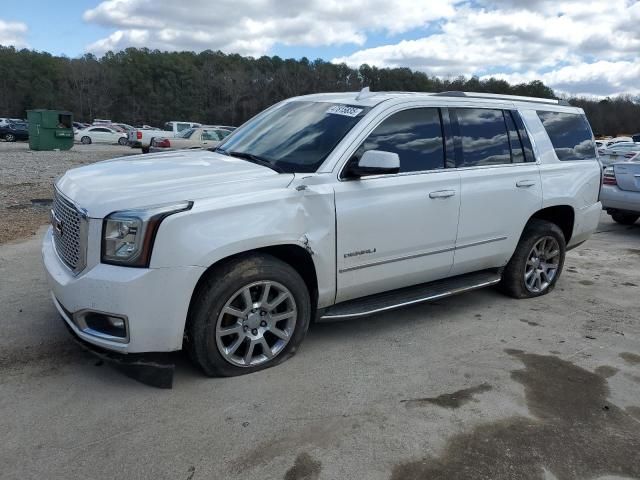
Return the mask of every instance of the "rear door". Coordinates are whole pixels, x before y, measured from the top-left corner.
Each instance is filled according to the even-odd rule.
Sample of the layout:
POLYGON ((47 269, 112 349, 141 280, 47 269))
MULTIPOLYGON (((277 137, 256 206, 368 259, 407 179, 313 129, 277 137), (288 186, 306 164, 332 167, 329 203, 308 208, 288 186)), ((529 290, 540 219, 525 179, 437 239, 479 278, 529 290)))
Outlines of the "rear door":
POLYGON ((461 200, 459 224, 452 275, 501 266, 506 262, 515 248, 524 227, 531 215, 542 207, 542 193, 539 169, 535 161, 525 129, 517 111, 493 108, 454 108, 450 110, 456 146, 456 161, 461 180, 461 200))

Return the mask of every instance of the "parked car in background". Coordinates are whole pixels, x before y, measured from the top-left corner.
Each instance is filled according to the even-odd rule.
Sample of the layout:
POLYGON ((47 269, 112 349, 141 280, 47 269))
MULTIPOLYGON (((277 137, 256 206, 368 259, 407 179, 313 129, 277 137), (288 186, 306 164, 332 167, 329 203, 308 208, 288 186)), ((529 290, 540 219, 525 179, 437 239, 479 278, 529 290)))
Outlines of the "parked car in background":
POLYGON ((143 153, 148 153, 153 139, 157 137, 170 138, 176 137, 183 131, 187 129, 201 127, 201 123, 189 122, 170 121, 170 122, 165 123, 163 130, 152 128, 137 129, 128 133, 128 144, 133 148, 141 148, 143 153))
POLYGON ((603 175, 603 183, 600 197, 603 207, 612 218, 615 221, 621 224, 630 225, 636 222, 640 216, 640 162, 628 162, 619 162, 605 168, 603 175))
POLYGON ((0 127, 5 126, 6 126, 10 123, 22 123, 26 122, 22 119, 12 118, 2 117, 4 118, 0 118, 0 127))
POLYGON ((121 131, 116 130, 106 126, 91 126, 77 131, 74 135, 75 140, 83 144, 100 143, 104 143, 126 145, 127 143, 127 134, 121 131))
POLYGON ((628 142, 618 142, 606 148, 600 149, 598 152, 600 161, 604 168, 619 161, 624 161, 635 157, 637 152, 640 152, 640 143, 628 142))
POLYGON ((220 129, 227 130, 231 132, 238 128, 237 127, 224 125, 202 125, 202 127, 209 128, 215 128, 220 129))
POLYGON ((597 159, 593 136, 583 110, 554 100, 458 92, 403 94, 365 91, 319 94, 288 99, 257 115, 228 137, 214 152, 202 149, 100 162, 67 171, 55 184, 52 224, 44 237, 42 253, 54 304, 73 335, 101 351, 110 350, 116 355, 186 349, 207 376, 231 376, 254 372, 277 364, 294 355, 314 317, 329 320, 356 318, 497 284, 512 298, 532 298, 551 293, 563 269, 566 251, 585 242, 596 229, 603 205, 598 201, 602 171, 597 159))
POLYGON ((640 143, 640 133, 632 135, 632 140, 637 143, 640 143))
POLYGON ((116 126, 120 128, 127 133, 136 129, 132 126, 128 124, 122 123, 113 123, 112 125, 116 126))
POLYGON ((177 137, 155 137, 150 146, 150 152, 158 152, 170 150, 197 148, 209 148, 217 146, 222 140, 232 132, 219 128, 192 128, 183 131, 177 137))
POLYGON ((28 128, 28 124, 24 122, 9 122, 4 125, 0 125, 0 139, 3 139, 8 142, 13 142, 19 140, 28 140, 29 136, 28 128))

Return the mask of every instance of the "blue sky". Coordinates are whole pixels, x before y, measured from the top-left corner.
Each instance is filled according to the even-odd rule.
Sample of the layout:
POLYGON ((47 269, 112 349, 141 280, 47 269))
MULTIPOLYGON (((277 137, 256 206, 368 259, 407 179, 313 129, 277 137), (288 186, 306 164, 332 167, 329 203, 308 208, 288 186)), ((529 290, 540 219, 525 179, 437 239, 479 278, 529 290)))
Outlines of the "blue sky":
POLYGON ((252 56, 269 55, 343 62, 355 67, 365 63, 382 67, 407 67, 438 76, 477 75, 481 77, 494 76, 513 82, 541 80, 560 92, 591 96, 626 94, 640 95, 640 0, 441 0, 430 2, 410 0, 294 0, 191 0, 187 2, 156 0, 16 0, 3 2, 0 12, 0 44, 29 48, 74 57, 89 51, 99 56, 109 50, 117 50, 131 46, 176 50, 218 50, 252 56))

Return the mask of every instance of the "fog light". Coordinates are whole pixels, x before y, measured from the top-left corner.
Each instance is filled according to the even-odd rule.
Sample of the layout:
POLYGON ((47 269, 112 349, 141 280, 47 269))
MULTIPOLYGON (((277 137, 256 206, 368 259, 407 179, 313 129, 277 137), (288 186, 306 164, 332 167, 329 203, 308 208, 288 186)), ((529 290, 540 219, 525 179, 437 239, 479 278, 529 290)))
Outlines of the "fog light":
POLYGON ((76 314, 75 322, 84 333, 108 339, 120 341, 128 339, 127 324, 126 317, 101 312, 89 311, 83 311, 76 314))

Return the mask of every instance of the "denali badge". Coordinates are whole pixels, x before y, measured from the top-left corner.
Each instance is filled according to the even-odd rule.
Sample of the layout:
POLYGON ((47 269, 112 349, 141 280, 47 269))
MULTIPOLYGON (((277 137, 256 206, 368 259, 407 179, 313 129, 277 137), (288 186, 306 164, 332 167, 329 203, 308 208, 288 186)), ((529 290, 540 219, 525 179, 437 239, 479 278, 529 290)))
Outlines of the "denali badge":
POLYGON ((376 252, 376 248, 372 248, 374 249, 369 249, 352 252, 344 254, 344 258, 359 256, 367 254, 371 254, 376 252))

